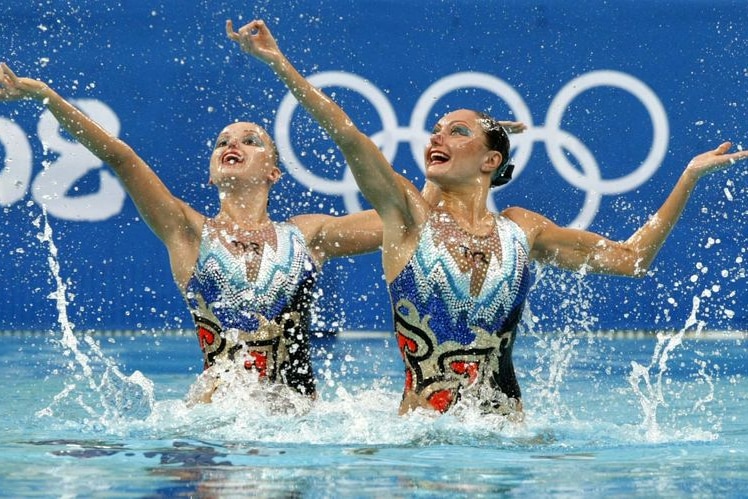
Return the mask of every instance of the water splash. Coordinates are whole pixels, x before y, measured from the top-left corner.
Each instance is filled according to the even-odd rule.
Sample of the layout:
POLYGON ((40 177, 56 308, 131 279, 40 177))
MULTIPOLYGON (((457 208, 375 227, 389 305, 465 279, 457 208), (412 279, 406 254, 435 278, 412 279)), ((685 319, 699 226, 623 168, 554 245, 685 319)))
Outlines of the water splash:
POLYGON ((581 340, 582 333, 590 331, 597 319, 590 314, 591 302, 590 297, 594 295, 590 285, 585 279, 586 274, 582 273, 566 274, 562 279, 555 279, 556 269, 538 266, 534 287, 542 283, 552 291, 567 297, 560 306, 560 314, 566 322, 561 329, 551 335, 541 334, 535 330, 535 324, 541 321, 531 312, 529 301, 524 311, 522 325, 536 340, 535 349, 536 367, 529 372, 533 380, 531 389, 537 393, 536 398, 543 401, 543 407, 554 412, 553 416, 563 420, 572 417, 574 412, 565 405, 561 392, 565 378, 577 354, 576 350, 581 340))
POLYGON ((267 396, 228 398, 189 407, 183 400, 163 400, 156 403, 153 412, 142 420, 125 421, 109 430, 127 437, 144 435, 166 439, 199 437, 202 441, 229 442, 237 444, 285 444, 395 446, 412 446, 453 445, 503 447, 538 445, 539 434, 545 435, 545 428, 539 430, 535 424, 518 423, 499 416, 469 410, 441 415, 425 410, 417 410, 404 416, 398 416, 399 392, 386 384, 375 383, 366 387, 356 388, 339 386, 325 393, 309 407, 300 412, 280 410, 267 396))
POLYGON ((61 276, 57 248, 54 242, 52 230, 45 210, 43 206, 43 214, 32 223, 43 232, 38 234, 38 240, 49 247, 48 263, 55 282, 55 290, 47 297, 55 301, 62 335, 58 341, 63 350, 63 356, 72 358, 67 364, 70 374, 63 389, 47 407, 37 412, 37 417, 54 416, 65 418, 79 418, 83 410, 84 422, 94 427, 105 426, 121 418, 142 418, 150 413, 154 404, 153 383, 137 370, 130 376, 123 375, 114 361, 106 356, 92 337, 87 334, 83 339, 89 353, 84 353, 74 333, 74 326, 69 319, 67 309, 69 305, 67 287, 61 276), (79 389, 79 385, 86 387, 79 389))
MULTIPOLYGON (((649 365, 645 366, 634 361, 631 362, 632 371, 629 376, 629 382, 639 402, 643 416, 641 427, 647 440, 653 442, 660 442, 667 439, 672 438, 671 431, 663 431, 657 419, 659 408, 669 406, 664 393, 667 382, 668 363, 671 359, 672 352, 681 345, 688 330, 693 330, 696 335, 700 334, 705 326, 704 322, 697 319, 697 315, 701 302, 700 297, 694 296, 692 300, 692 310, 683 328, 675 333, 657 332, 657 343, 653 352, 649 365)), ((714 386, 707 372, 705 362, 700 367, 698 374, 707 384, 709 393, 694 404, 695 408, 714 399, 714 386)))

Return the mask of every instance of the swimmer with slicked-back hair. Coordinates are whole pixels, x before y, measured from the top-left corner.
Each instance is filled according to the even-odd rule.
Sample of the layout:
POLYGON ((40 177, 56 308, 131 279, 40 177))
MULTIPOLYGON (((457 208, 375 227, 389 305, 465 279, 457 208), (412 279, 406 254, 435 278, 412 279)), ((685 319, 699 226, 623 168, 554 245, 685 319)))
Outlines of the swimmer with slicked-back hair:
POLYGON ((248 53, 267 64, 340 147, 363 194, 381 216, 383 225, 383 267, 392 302, 395 333, 405 367, 405 384, 399 413, 422 408, 444 413, 462 402, 475 404, 483 410, 522 419, 521 393, 512 362, 512 348, 530 283, 529 264, 534 261, 567 269, 643 278, 677 221, 699 179, 748 157, 748 151, 730 152, 729 141, 692 159, 660 209, 626 241, 618 242, 588 231, 561 227, 542 215, 516 206, 497 213, 488 212, 486 204, 491 187, 507 182, 511 176, 509 140, 502 124, 484 114, 466 108, 448 113, 435 124, 424 154, 427 179, 439 193, 438 203, 428 199, 406 179, 398 175, 375 144, 361 131, 335 102, 304 79, 282 53, 264 21, 255 20, 235 31, 231 21, 226 22, 227 36, 248 53))
POLYGON ((210 182, 218 191, 221 208, 215 217, 207 217, 173 195, 149 166, 131 147, 105 130, 41 81, 16 76, 5 63, 0 68, 0 101, 32 99, 43 103, 68 132, 116 172, 145 221, 167 248, 173 276, 195 322, 197 337, 204 359, 204 370, 188 394, 188 403, 209 402, 218 391, 224 396, 232 397, 232 387, 257 389, 260 394, 278 393, 277 387, 288 387, 305 399, 315 399, 316 389, 310 354, 309 333, 315 283, 323 263, 329 259, 375 251, 381 246, 381 221, 373 210, 339 217, 317 214, 298 215, 285 222, 272 221, 267 210, 269 193, 281 174, 278 155, 272 139, 263 128, 253 123, 241 122, 229 124, 218 134, 210 160, 210 182), (264 390, 265 385, 273 385, 273 390, 264 390))

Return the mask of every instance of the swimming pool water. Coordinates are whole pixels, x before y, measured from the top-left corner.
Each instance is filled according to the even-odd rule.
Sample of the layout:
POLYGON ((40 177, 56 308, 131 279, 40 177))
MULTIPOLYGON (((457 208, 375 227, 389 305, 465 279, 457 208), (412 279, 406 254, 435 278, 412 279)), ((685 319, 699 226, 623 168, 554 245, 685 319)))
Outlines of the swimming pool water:
POLYGON ((281 497, 454 497, 499 496, 524 497, 742 497, 748 488, 748 438, 745 336, 738 334, 702 334, 686 338, 663 357, 652 358, 665 344, 653 336, 523 335, 518 338, 515 361, 524 393, 526 416, 524 423, 512 423, 466 411, 434 418, 424 414, 396 416, 403 374, 396 347, 385 335, 325 337, 315 340, 315 364, 320 382, 320 398, 308 412, 282 412, 250 396, 188 409, 182 399, 201 368, 201 356, 192 333, 93 335, 104 356, 101 362, 89 351, 92 373, 83 376, 72 355, 59 344, 54 332, 47 335, 10 333, 3 336, 6 347, 0 355, 2 437, 0 443, 0 495, 7 497, 222 497, 257 495, 281 497), (128 376, 137 370, 153 384, 153 403, 143 402, 139 384, 113 380, 106 368, 107 360, 128 376))

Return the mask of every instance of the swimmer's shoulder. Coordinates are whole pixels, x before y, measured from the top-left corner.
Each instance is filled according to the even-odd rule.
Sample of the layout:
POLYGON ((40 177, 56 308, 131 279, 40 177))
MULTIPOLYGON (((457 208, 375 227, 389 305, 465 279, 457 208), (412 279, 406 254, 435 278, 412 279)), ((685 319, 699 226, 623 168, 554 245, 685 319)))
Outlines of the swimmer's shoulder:
POLYGON ((524 234, 528 248, 531 248, 537 234, 543 230, 551 221, 542 215, 530 210, 516 206, 505 208, 499 215, 510 221, 524 234))
POLYGON ((513 206, 505 209, 500 213, 500 215, 512 221, 526 231, 528 230, 533 231, 536 227, 550 222, 551 221, 544 216, 531 210, 517 206, 513 206))
POLYGON ((307 242, 314 241, 329 219, 334 218, 330 215, 318 214, 300 214, 292 217, 283 222, 279 222, 276 224, 291 226, 299 231, 307 242))

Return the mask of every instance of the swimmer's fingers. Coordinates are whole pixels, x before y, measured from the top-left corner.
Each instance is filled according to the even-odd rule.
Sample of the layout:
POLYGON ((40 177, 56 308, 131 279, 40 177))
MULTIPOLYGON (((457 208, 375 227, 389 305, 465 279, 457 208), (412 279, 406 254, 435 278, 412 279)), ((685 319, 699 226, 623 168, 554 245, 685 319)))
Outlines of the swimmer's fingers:
POLYGON ((737 162, 742 161, 748 159, 748 150, 740 150, 733 153, 728 154, 724 154, 721 159, 725 167, 729 166, 737 162))
POLYGON ((47 96, 48 87, 45 83, 31 78, 19 77, 12 71, 6 63, 0 63, 0 100, 6 101, 33 98, 43 99, 47 96))
POLYGON ((13 86, 17 86, 18 78, 13 71, 9 68, 5 62, 1 62, 0 65, 0 76, 2 83, 4 87, 13 86))
POLYGON ((228 37, 239 44, 242 50, 252 55, 265 62, 271 62, 280 52, 274 39, 270 31, 262 20, 254 20, 243 26, 236 32, 233 28, 233 23, 229 20, 226 24, 226 32, 228 37))
POLYGON ((700 177, 711 172, 729 167, 737 162, 748 159, 748 150, 742 150, 732 153, 727 153, 733 145, 728 141, 721 144, 713 150, 698 155, 692 159, 687 168, 695 173, 700 177))
POLYGON ((233 41, 237 42, 244 51, 252 53, 252 43, 251 34, 252 30, 251 25, 252 23, 242 26, 238 31, 234 30, 233 21, 229 19, 226 22, 226 36, 233 41))
POLYGON ((707 156, 706 167, 711 170, 724 168, 730 166, 738 161, 746 159, 748 156, 748 151, 739 151, 732 153, 728 153, 732 146, 731 142, 727 141, 720 144, 717 148, 712 151, 705 153, 707 156))
POLYGON ((238 42, 240 37, 239 38, 239 34, 235 32, 233 28, 233 24, 232 20, 228 19, 230 20, 226 20, 225 28, 227 37, 232 40, 236 42, 238 42))
POLYGON ((226 33, 229 38, 239 43, 252 41, 252 38, 255 38, 263 32, 269 33, 263 21, 259 20, 255 20, 242 26, 238 31, 235 31, 233 25, 233 21, 229 19, 226 22, 226 33))
POLYGON ((11 69, 4 62, 0 64, 0 100, 15 100, 21 98, 22 95, 18 87, 19 79, 11 69))

